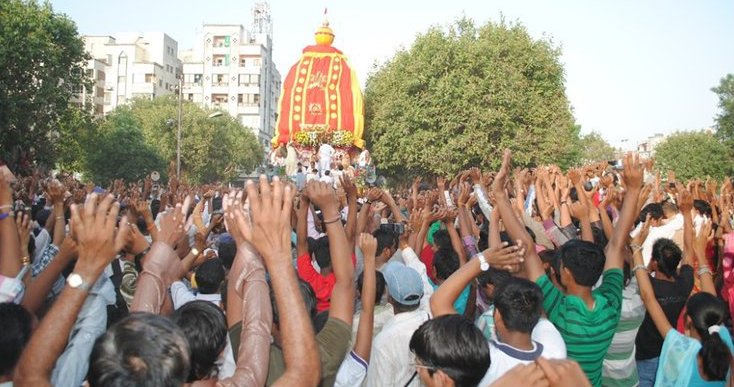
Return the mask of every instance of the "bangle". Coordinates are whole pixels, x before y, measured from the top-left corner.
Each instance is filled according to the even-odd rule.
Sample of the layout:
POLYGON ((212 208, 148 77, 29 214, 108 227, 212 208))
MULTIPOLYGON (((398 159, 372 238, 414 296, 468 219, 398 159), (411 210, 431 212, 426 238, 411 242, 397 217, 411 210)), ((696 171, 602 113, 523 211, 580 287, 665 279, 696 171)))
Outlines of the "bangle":
POLYGON ((141 252, 137 254, 136 254, 134 258, 137 260, 142 259, 148 253, 151 248, 151 246, 149 246, 141 252))
POLYGON ((632 272, 635 273, 639 270, 643 270, 647 271, 647 268, 642 264, 637 264, 639 265, 635 265, 632 269, 632 272))
POLYGON ((4 205, 0 205, 0 210, 5 209, 12 209, 13 207, 13 205, 11 204, 8 204, 4 205))
POLYGON ((365 204, 370 205, 374 202, 371 201, 369 200, 366 200, 365 204))
POLYGON ((3 220, 9 217, 12 212, 11 210, 10 212, 8 212, 0 213, 0 220, 3 220))
POLYGON ((708 273, 709 275, 713 275, 712 271, 710 270, 708 266, 700 266, 697 271, 698 276, 700 277, 704 274, 708 273))
POLYGON ((21 262, 23 266, 26 266, 30 264, 30 260, 28 256, 24 256, 21 258, 21 262))
POLYGON ((629 246, 631 250, 635 253, 641 250, 642 250, 643 247, 640 245, 634 244, 630 244, 629 246))
POLYGON ((334 219, 326 220, 325 220, 322 222, 326 225, 334 223, 341 220, 341 215, 337 215, 334 219))
POLYGON ((156 227, 155 223, 152 223, 145 228, 149 231, 151 231, 156 227))

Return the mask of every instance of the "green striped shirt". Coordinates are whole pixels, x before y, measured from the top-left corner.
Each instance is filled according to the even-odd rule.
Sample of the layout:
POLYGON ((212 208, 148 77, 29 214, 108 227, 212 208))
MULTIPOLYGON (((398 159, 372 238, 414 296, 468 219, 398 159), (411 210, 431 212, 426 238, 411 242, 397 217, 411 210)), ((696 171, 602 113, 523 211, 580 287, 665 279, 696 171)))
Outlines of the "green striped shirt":
POLYGON ((623 274, 621 269, 611 269, 604 272, 601 287, 591 292, 594 299, 594 310, 589 310, 581 298, 571 295, 565 295, 555 287, 546 275, 541 276, 537 281, 544 295, 544 307, 549 319, 556 327, 565 341, 567 348, 568 357, 578 362, 593 386, 601 386, 603 360, 611 343, 619 321, 622 301, 623 274))

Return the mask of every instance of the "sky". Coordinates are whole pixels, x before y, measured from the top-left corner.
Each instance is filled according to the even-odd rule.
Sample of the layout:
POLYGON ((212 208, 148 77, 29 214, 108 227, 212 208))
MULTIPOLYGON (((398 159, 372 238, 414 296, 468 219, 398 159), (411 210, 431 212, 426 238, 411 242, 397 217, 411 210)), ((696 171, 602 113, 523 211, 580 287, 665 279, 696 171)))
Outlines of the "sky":
MULTIPOLYGON (((323 19, 323 9, 328 8, 329 20, 336 37, 334 45, 348 56, 363 84, 374 65, 385 62, 399 49, 410 47, 416 36, 432 26, 445 26, 463 15, 481 24, 502 19, 521 22, 535 39, 550 39, 561 48, 566 75, 566 91, 577 122, 585 133, 597 131, 614 146, 631 146, 657 133, 671 133, 677 130, 694 130, 712 127, 718 110, 716 96, 711 90, 725 74, 734 72, 734 0, 650 0, 646 1, 528 0, 361 0, 270 0, 273 25, 273 54, 276 65, 283 78, 306 45, 312 44, 314 32, 323 19)), ((250 25, 253 0, 124 0, 51 0, 54 10, 67 14, 75 21, 81 34, 106 35, 118 32, 161 31, 179 41, 179 50, 194 47, 196 34, 204 23, 250 25)))

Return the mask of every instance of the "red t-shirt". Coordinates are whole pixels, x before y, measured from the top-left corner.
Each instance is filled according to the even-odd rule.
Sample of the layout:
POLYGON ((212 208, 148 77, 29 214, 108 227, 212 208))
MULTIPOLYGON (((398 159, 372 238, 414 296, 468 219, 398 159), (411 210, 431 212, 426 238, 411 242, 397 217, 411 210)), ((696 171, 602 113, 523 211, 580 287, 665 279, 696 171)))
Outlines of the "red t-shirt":
POLYGON ((436 282, 433 263, 434 256, 434 252, 430 244, 426 244, 420 254, 420 258, 421 262, 425 265, 428 277, 435 283, 436 282))
MULTIPOLYGON (((297 262, 297 271, 300 278, 308 283, 312 288, 315 294, 317 301, 317 313, 324 311, 329 309, 331 296, 335 283, 336 279, 333 272, 327 275, 323 275, 315 270, 311 262, 310 254, 306 253, 298 257, 297 262)), ((352 259, 353 266, 356 264, 356 257, 353 253, 352 259)))

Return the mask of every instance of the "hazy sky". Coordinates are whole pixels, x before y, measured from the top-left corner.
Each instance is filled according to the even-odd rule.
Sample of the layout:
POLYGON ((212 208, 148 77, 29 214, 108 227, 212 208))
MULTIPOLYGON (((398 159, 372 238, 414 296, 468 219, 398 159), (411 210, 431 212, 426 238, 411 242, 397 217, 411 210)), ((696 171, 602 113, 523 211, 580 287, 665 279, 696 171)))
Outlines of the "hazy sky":
MULTIPOLYGON (((270 4, 274 27, 274 60, 283 77, 305 46, 313 43, 313 32, 321 24, 323 8, 328 6, 331 25, 336 35, 335 45, 349 56, 363 84, 374 63, 386 60, 400 47, 409 47, 416 35, 433 25, 444 25, 463 15, 482 23, 502 17, 522 22, 534 37, 549 37, 562 47, 562 61, 565 65, 567 92, 577 121, 585 132, 596 130, 614 145, 627 138, 632 144, 656 133, 710 127, 717 110, 717 98, 710 90, 726 74, 734 71, 734 0, 669 1, 642 1, 622 0, 594 1, 576 0, 538 1, 508 0, 393 0, 343 1, 272 0, 270 4)), ((179 42, 179 49, 193 47, 195 35, 203 23, 236 23, 250 26, 252 1, 216 0, 200 1, 174 0, 51 0, 55 9, 65 13, 75 20, 81 34, 102 35, 117 32, 160 31, 167 33, 179 42)))

